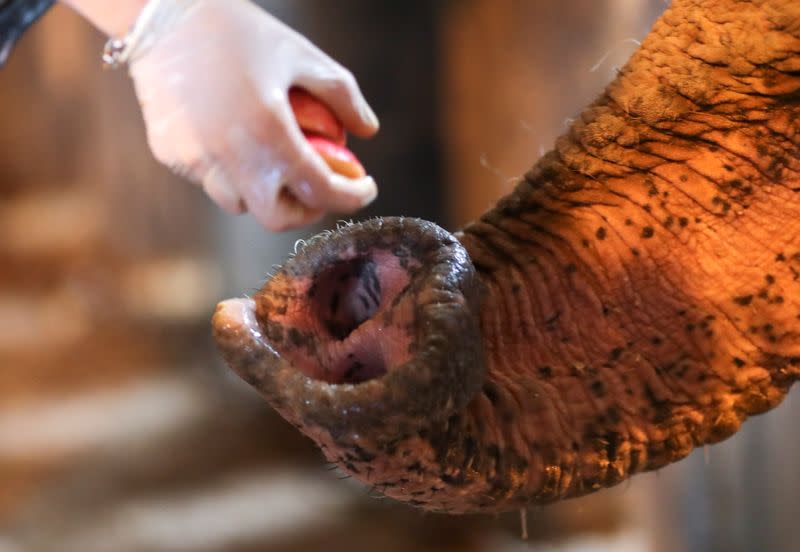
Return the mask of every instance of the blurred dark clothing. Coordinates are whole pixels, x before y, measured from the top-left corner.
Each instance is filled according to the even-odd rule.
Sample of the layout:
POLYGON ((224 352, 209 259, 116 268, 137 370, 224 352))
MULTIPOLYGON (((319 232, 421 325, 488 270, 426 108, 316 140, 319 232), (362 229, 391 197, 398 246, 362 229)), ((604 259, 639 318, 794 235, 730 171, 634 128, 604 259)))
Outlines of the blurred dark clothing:
POLYGON ((15 44, 27 28, 31 25, 48 9, 54 4, 54 0, 0 0, 0 69, 3 66, 15 44))

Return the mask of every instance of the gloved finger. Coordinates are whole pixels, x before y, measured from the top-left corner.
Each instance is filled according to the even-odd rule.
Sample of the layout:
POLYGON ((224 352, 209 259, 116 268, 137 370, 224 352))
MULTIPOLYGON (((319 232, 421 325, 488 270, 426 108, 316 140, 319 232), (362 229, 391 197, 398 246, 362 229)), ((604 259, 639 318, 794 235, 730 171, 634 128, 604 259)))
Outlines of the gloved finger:
POLYGON ((259 186, 250 185, 244 189, 244 203, 254 217, 265 229, 277 232, 308 225, 321 219, 324 214, 322 210, 310 208, 297 198, 286 185, 279 185, 275 194, 268 194, 260 193, 259 186))
POLYGON ((229 130, 227 138, 227 150, 221 158, 226 173, 231 175, 230 181, 237 191, 245 207, 264 228, 273 231, 280 231, 313 223, 321 218, 325 212, 306 205, 295 196, 287 186, 290 161, 285 159, 281 151, 272 150, 263 146, 264 132, 252 132, 240 127, 229 130))
POLYGON ((279 125, 283 127, 287 141, 284 155, 287 162, 287 172, 285 180, 302 202, 310 207, 327 211, 347 213, 352 212, 371 202, 377 196, 377 187, 371 176, 358 179, 349 179, 335 173, 331 170, 308 142, 295 122, 288 101, 284 104, 272 105, 271 114, 278 119, 279 125))
POLYGON ((365 99, 356 80, 350 71, 340 66, 331 60, 329 65, 323 69, 315 68, 311 70, 302 72, 296 76, 293 84, 302 87, 330 108, 348 131, 357 136, 364 138, 374 135, 379 130, 379 120, 365 99))
POLYGON ((240 194, 227 171, 211 156, 206 151, 197 138, 193 130, 178 117, 173 116, 162 119, 148 127, 148 141, 154 156, 174 174, 193 183, 201 185, 207 194, 220 208, 231 214, 240 214, 246 210, 240 194), (159 134, 159 129, 168 129, 168 133, 163 135, 159 134))
POLYGON ((360 179, 349 179, 333 173, 328 184, 324 186, 315 186, 300 177, 295 175, 288 180, 288 186, 292 192, 300 201, 309 206, 343 214, 353 212, 372 202, 377 196, 377 186, 372 176, 366 176, 360 179), (341 197, 353 197, 347 194, 355 186, 367 191, 358 201, 348 202, 343 202, 341 197), (336 208, 330 206, 336 204, 336 208), (345 189, 347 193, 343 193, 345 189))
POLYGON ((206 171, 202 184, 205 191, 210 198, 225 211, 231 214, 241 214, 247 210, 246 204, 235 185, 220 166, 215 165, 206 171))

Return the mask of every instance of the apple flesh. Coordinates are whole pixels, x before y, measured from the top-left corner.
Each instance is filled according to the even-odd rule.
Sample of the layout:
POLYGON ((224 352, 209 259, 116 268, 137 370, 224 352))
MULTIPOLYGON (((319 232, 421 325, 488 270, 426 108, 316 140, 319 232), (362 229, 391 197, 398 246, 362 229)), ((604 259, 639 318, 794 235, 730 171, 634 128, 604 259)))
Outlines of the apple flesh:
POLYGON ((366 171, 354 154, 346 146, 346 134, 343 125, 330 110, 327 106, 302 89, 295 87, 289 90, 289 100, 298 124, 309 143, 320 156, 333 171, 348 178, 360 178, 366 175, 366 171))

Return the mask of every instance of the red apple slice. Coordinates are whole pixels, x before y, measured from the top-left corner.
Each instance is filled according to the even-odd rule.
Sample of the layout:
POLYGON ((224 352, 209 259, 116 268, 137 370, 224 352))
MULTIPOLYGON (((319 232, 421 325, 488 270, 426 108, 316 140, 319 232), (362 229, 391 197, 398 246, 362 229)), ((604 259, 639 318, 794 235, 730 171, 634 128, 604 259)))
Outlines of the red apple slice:
POLYGON ((365 176, 366 172, 361 164, 352 152, 345 147, 346 141, 346 134, 343 126, 328 107, 301 88, 294 87, 289 90, 289 100, 296 119, 307 140, 332 170, 337 173, 349 178, 360 178, 365 176))
POLYGON ((354 154, 343 145, 332 141, 326 137, 312 134, 306 134, 306 138, 312 146, 333 171, 345 177, 354 179, 366 176, 366 171, 354 154))
POLYGON ((299 126, 301 130, 325 137, 335 143, 344 145, 346 141, 345 130, 342 124, 331 111, 328 107, 301 88, 294 87, 289 90, 289 101, 299 126))

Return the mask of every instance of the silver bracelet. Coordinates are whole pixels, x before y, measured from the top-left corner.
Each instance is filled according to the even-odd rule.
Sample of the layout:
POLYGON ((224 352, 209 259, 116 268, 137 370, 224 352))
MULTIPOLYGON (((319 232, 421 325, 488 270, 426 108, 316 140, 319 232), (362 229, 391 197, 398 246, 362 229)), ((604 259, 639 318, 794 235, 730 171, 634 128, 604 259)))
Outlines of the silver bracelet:
POLYGON ((124 54, 127 47, 127 42, 125 37, 121 38, 110 38, 105 44, 102 55, 103 67, 106 69, 117 69, 125 63, 124 58, 125 58, 124 54))
POLYGON ((122 37, 110 38, 105 44, 102 55, 103 67, 110 69, 116 69, 130 62, 136 54, 140 54, 147 33, 151 32, 151 27, 158 26, 159 12, 162 4, 167 4, 166 12, 170 12, 169 3, 162 0, 149 0, 137 17, 127 34, 122 37))

